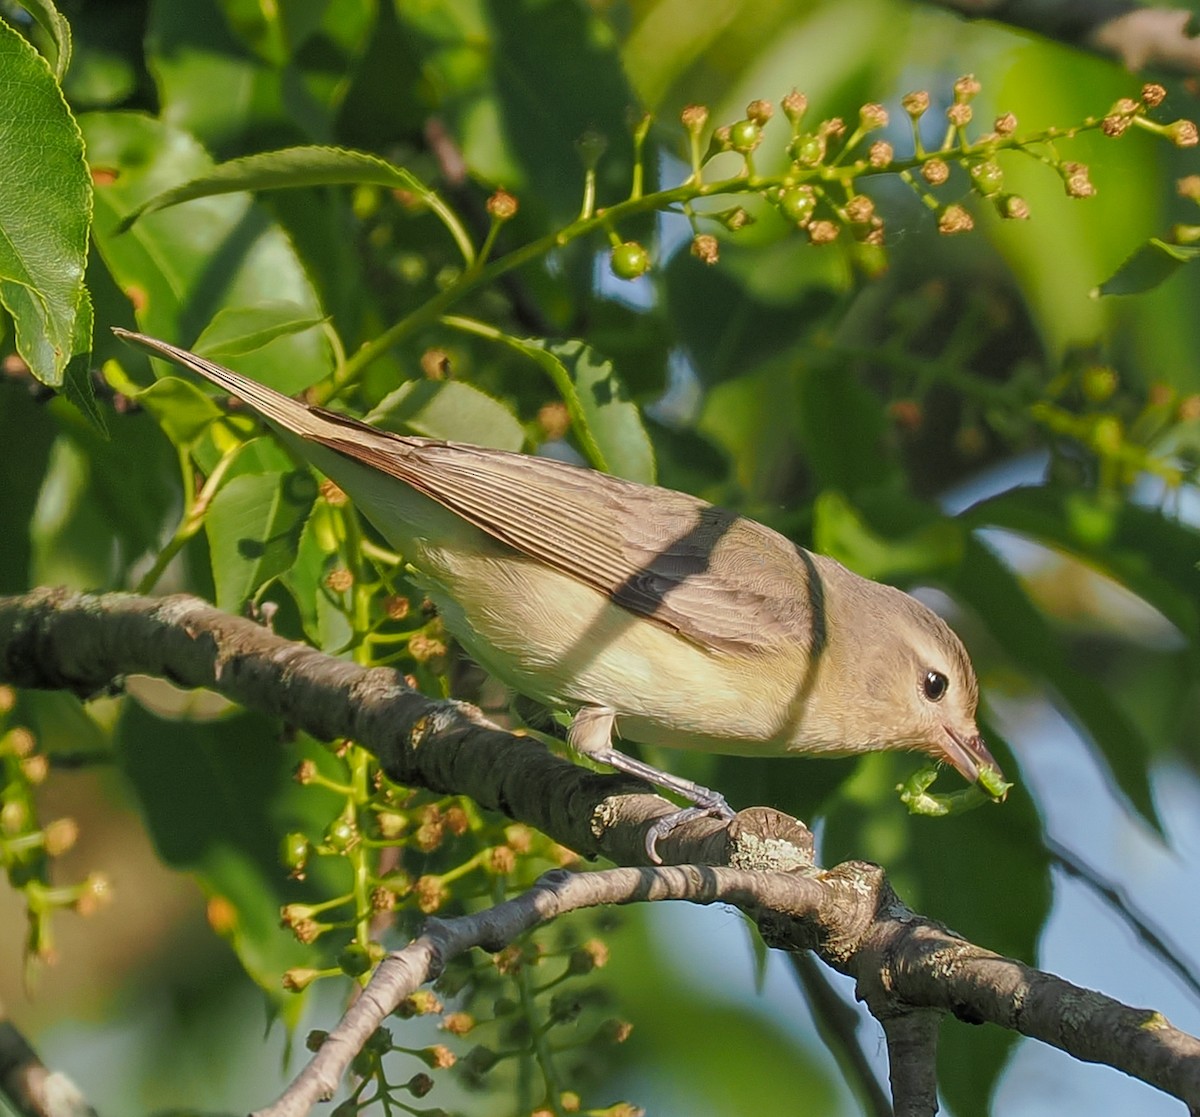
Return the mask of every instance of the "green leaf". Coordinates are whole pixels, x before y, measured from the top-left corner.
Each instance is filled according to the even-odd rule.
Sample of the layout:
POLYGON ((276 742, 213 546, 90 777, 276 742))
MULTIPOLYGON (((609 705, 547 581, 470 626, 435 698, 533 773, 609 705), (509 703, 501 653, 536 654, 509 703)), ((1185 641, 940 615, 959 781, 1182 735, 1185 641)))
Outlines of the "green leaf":
POLYGON ((887 420, 879 397, 865 387, 843 362, 804 359, 796 373, 799 395, 799 433, 804 453, 822 487, 851 492, 883 485, 896 477, 897 470, 894 458, 886 450, 887 420))
POLYGON ((92 205, 91 186, 80 131, 46 62, 26 39, 0 20, 0 180, 5 184, 0 193, 0 301, 14 319, 17 350, 39 380, 55 389, 63 385, 66 367, 73 356, 90 348, 90 329, 81 329, 80 316, 89 312, 82 299, 92 205))
POLYGON ((217 493, 204 520, 210 546, 217 606, 236 613, 262 586, 291 567, 295 560, 301 532, 317 494, 316 484, 307 469, 286 473, 245 473, 228 481, 217 493))
POLYGON ((162 116, 199 139, 210 151, 241 153, 251 145, 331 141, 338 110, 381 6, 374 0, 324 0, 319 29, 308 36, 310 0, 255 5, 264 13, 275 11, 288 39, 283 50, 308 40, 304 48, 280 65, 264 60, 273 47, 256 38, 254 28, 229 17, 234 6, 244 12, 252 6, 244 0, 190 0, 186 3, 151 3, 143 37, 144 65, 153 76, 162 116))
POLYGON ((937 518, 925 523, 910 519, 911 530, 898 537, 881 535, 871 527, 858 509, 837 491, 828 490, 819 494, 814 507, 814 543, 816 550, 840 561, 863 576, 882 581, 904 581, 928 575, 933 571, 956 565, 961 560, 964 546, 964 531, 961 525, 950 519, 937 518))
POLYGON ((316 646, 328 649, 346 646, 354 634, 345 610, 338 608, 326 583, 327 571, 336 558, 341 529, 336 513, 326 501, 320 500, 315 503, 300 535, 295 561, 280 579, 293 598, 305 633, 316 646))
POLYGON ((213 422, 222 418, 223 414, 214 401, 194 384, 180 377, 164 377, 145 389, 126 393, 124 388, 117 388, 132 397, 155 418, 173 445, 188 448, 199 439, 213 422))
POLYGON ((286 394, 292 394, 310 386, 313 357, 319 362, 323 356, 326 370, 332 370, 333 359, 326 337, 320 329, 326 318, 290 301, 268 300, 246 306, 228 307, 218 313, 191 347, 197 352, 217 362, 235 365, 238 371, 286 394))
POLYGON ((5 479, 0 488, 0 523, 4 523, 3 544, 0 548, 0 593, 13 594, 25 591, 31 583, 31 539, 34 517, 52 456, 58 429, 49 409, 37 403, 24 384, 11 377, 0 378, 0 475, 5 479))
POLYGON ((208 896, 222 898, 231 913, 225 930, 244 967, 293 1024, 303 998, 283 992, 279 975, 293 965, 322 965, 320 948, 300 944, 291 933, 279 926, 279 909, 284 903, 311 901, 322 886, 289 880, 278 854, 281 835, 294 829, 317 837, 323 821, 338 810, 330 795, 314 788, 298 789, 290 776, 297 760, 304 755, 329 771, 329 753, 304 737, 287 750, 279 748, 277 727, 269 718, 243 713, 207 721, 186 721, 154 713, 132 700, 124 703, 115 734, 120 766, 134 791, 156 849, 167 865, 196 874, 208 896))
MULTIPOLYGON (((212 162, 191 136, 156 120, 136 113, 86 113, 80 121, 97 175, 95 240, 110 274, 136 308, 139 326, 147 333, 190 344, 224 307, 252 308, 279 302, 294 304, 299 319, 316 320, 324 314, 314 290, 286 235, 270 221, 266 210, 245 197, 210 198, 195 202, 188 210, 149 215, 123 236, 115 232, 123 217, 148 198, 209 169, 212 162)), ((330 366, 328 343, 321 332, 315 329, 291 335, 278 358, 262 359, 286 372, 288 390, 304 388, 327 376, 330 366)))
POLYGON ((1039 486, 1015 489, 976 504, 962 512, 960 518, 975 527, 993 526, 1012 530, 1082 558, 1148 602, 1192 639, 1200 629, 1200 573, 1195 565, 1200 554, 1200 531, 1155 509, 1134 506, 1116 494, 1091 493, 1075 489, 1039 486))
POLYGON ((91 349, 94 321, 94 309, 89 291, 86 286, 81 288, 76 314, 72 347, 73 354, 64 372, 63 390, 65 395, 79 410, 98 433, 107 437, 108 427, 104 412, 100 409, 92 376, 91 349))
MULTIPOLYGON (((157 550, 178 510, 178 458, 148 414, 108 415, 114 437, 108 439, 62 398, 49 405, 59 431, 42 484, 42 494, 53 493, 53 500, 40 500, 30 527, 33 563, 30 572, 33 583, 82 585, 100 589, 128 588, 130 567, 149 552, 157 550)), ((26 443, 23 433, 15 443, 20 448, 26 443)))
POLYGON ((72 39, 70 25, 50 0, 20 0, 21 6, 30 13, 50 38, 54 48, 54 55, 51 60, 56 80, 61 83, 70 64, 72 53, 72 39))
POLYGON ((552 341, 507 335, 495 328, 467 319, 451 317, 444 320, 448 325, 501 342, 536 362, 553 382, 567 407, 575 435, 586 458, 595 468, 647 484, 653 484, 655 479, 654 452, 639 409, 632 401, 612 365, 581 340, 552 341))
POLYGON ((525 432, 519 421, 508 408, 481 390, 464 381, 407 381, 383 399, 366 418, 368 422, 385 430, 453 441, 469 442, 497 449, 516 451, 525 443, 525 432))
POLYGON ((404 190, 416 196, 437 214, 455 238, 467 262, 474 260, 474 249, 458 218, 440 196, 409 171, 374 155, 347 149, 317 146, 303 146, 247 156, 217 165, 207 173, 147 199, 124 217, 117 231, 126 231, 144 215, 190 201, 222 194, 325 185, 375 185, 404 190))
POLYGON ((1150 238, 1118 267, 1110 277, 1091 292, 1092 297, 1137 294, 1152 290, 1176 274, 1180 268, 1200 257, 1200 246, 1171 244, 1158 238, 1150 238))
POLYGON ((655 482, 656 470, 653 448, 643 423, 640 409, 630 399, 623 383, 616 374, 610 361, 602 357, 581 340, 555 342, 532 339, 522 341, 511 340, 541 365, 555 384, 567 406, 580 441, 595 466, 627 479, 649 484, 655 482))
POLYGON ((737 274, 739 262, 750 273, 763 267, 763 251, 739 250, 732 246, 727 250, 723 247, 721 265, 716 268, 704 267, 687 252, 675 253, 663 271, 667 310, 677 337, 705 386, 735 377, 797 347, 818 324, 826 322, 837 298, 831 280, 819 270, 828 268, 828 257, 789 246, 790 280, 804 285, 772 300, 754 286, 752 274, 743 278, 737 274))
MULTIPOLYGON (((612 24, 586 4, 473 1, 465 3, 393 4, 403 46, 418 56, 421 82, 413 92, 436 89, 440 108, 473 176, 505 185, 521 196, 523 209, 553 212, 552 222, 564 225, 578 214, 584 174, 575 143, 588 130, 604 135, 609 145, 597 169, 599 197, 612 199, 628 189, 632 144, 626 117, 636 98, 629 87, 612 24)), ((385 78, 404 64, 393 54, 382 59, 385 78)))
POLYGON ((324 317, 308 315, 303 307, 289 301, 267 301, 251 306, 226 308, 217 314, 195 343, 196 350, 215 361, 225 362, 258 350, 277 338, 313 328, 323 323, 324 317))
POLYGON ((231 29, 258 55, 272 66, 282 67, 315 31, 320 24, 328 0, 290 0, 285 4, 264 4, 257 0, 220 0, 220 7, 231 29))

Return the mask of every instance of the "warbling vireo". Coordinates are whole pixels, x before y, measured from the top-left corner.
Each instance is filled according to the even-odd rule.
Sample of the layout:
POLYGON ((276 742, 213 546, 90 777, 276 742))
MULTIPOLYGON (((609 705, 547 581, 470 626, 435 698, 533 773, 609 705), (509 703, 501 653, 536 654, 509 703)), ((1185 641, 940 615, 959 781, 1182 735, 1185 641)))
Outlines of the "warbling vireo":
POLYGON ((676 491, 631 482, 556 460, 379 431, 355 419, 297 402, 253 380, 163 341, 117 328, 115 334, 206 377, 253 408, 295 453, 334 481, 413 567, 455 637, 486 669, 518 691, 551 707, 576 711, 569 733, 570 745, 597 761, 676 792, 697 806, 664 819, 648 837, 648 849, 683 818, 699 813, 732 814, 722 796, 619 753, 612 745, 613 733, 648 744, 740 755, 850 754, 879 749, 917 750, 954 766, 969 782, 997 766, 976 729, 977 681, 964 646, 944 621, 923 604, 897 589, 864 579, 830 558, 807 551, 766 526, 676 491))

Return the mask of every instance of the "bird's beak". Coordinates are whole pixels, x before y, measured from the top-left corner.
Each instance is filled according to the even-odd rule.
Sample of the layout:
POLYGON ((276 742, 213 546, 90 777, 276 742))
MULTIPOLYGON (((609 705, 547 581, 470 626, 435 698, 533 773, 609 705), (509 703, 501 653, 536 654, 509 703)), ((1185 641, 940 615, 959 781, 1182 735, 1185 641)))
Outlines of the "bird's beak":
POLYGON ((975 783, 984 768, 991 768, 1000 776, 1000 770, 981 737, 978 733, 970 737, 961 736, 948 726, 943 726, 947 738, 943 743, 943 757, 970 783, 975 783))

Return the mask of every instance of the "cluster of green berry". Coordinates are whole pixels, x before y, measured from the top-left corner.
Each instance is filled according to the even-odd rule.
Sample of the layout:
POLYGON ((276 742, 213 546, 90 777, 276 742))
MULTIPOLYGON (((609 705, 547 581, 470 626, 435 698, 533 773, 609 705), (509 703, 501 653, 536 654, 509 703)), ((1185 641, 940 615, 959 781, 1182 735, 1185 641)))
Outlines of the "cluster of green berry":
POLYGON ((54 885, 50 878, 50 862, 75 846, 79 828, 73 818, 65 817, 43 824, 39 821, 35 801, 36 789, 45 781, 51 765, 46 755, 39 751, 34 734, 25 726, 8 724, 16 706, 16 694, 10 687, 0 687, 0 862, 12 888, 23 895, 28 917, 26 944, 26 965, 56 960, 51 919, 55 911, 68 908, 84 916, 91 915, 112 897, 107 877, 97 871, 72 885, 54 885))
MULTIPOLYGON (((709 112, 703 105, 687 105, 680 118, 687 136, 691 174, 682 185, 644 198, 665 208, 678 206, 693 224, 692 254, 709 265, 719 261, 718 238, 698 227, 705 218, 734 233, 754 219, 743 206, 701 214, 692 207, 695 201, 718 194, 755 194, 766 200, 788 224, 805 232, 812 245, 826 245, 847 232, 869 272, 882 271, 886 224, 873 199, 859 188, 860 180, 887 174, 899 176, 934 214, 938 233, 951 236, 974 229, 973 213, 958 201, 943 201, 936 192, 950 181, 954 166, 965 171, 971 192, 989 203, 1003 220, 1024 220, 1031 213, 1026 199, 1005 189, 1005 175, 997 156, 1012 151, 1036 158, 1059 174, 1069 198, 1088 198, 1096 193, 1085 164, 1059 156, 1054 143, 1093 129, 1115 138, 1134 126, 1162 136, 1178 146, 1192 146, 1200 140, 1195 123, 1181 119, 1162 125, 1147 114, 1162 104, 1166 94, 1161 85, 1145 84, 1139 99, 1121 98, 1108 112, 1068 127, 1052 127, 1021 136, 1013 113, 997 115, 990 129, 972 137, 969 133, 981 84, 970 74, 955 81, 940 144, 928 149, 921 130, 934 102, 927 91, 914 91, 900 99, 911 129, 911 152, 898 158, 892 141, 870 136, 890 128, 892 118, 885 107, 876 103, 862 105, 852 126, 839 116, 808 123, 808 97, 794 90, 779 103, 790 127, 785 150, 788 166, 780 173, 761 174, 755 161, 776 107, 761 98, 749 103, 744 118, 708 132, 709 112), (715 157, 732 152, 741 158, 742 165, 734 177, 706 182, 705 174, 715 157)), ((641 244, 619 238, 609 223, 611 269, 618 278, 633 280, 651 268, 651 256, 641 244)), ((641 195, 609 210, 611 221, 641 195)))

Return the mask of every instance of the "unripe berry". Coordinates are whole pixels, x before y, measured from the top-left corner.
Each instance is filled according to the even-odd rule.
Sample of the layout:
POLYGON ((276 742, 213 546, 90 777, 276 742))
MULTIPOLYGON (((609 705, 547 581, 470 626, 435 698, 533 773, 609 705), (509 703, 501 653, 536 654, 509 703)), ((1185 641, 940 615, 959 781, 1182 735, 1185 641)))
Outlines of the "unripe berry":
POLYGON ((1176 146, 1183 147, 1196 146, 1200 141, 1200 131, 1194 122, 1184 119, 1179 119, 1166 126, 1166 134, 1176 146))
POLYGON ((681 121, 687 130, 694 134, 699 134, 706 125, 709 115, 709 111, 706 106, 695 104, 690 104, 681 111, 681 121))
POLYGON ((781 101, 781 106, 785 114, 793 125, 797 124, 806 112, 808 106, 807 97, 802 93, 794 90, 781 101))
POLYGON ((993 127, 998 135, 1006 137, 1013 134, 1017 127, 1018 122, 1016 117, 1013 113, 1009 112, 997 117, 994 122, 993 127))
POLYGON ((816 195, 813 189, 808 186, 801 185, 787 188, 781 194, 778 203, 779 210, 786 219, 798 225, 804 225, 811 219, 816 205, 816 195))
POLYGON ((884 141, 877 141, 870 146, 868 153, 868 162, 871 167, 877 169, 883 168, 891 163, 894 157, 894 150, 891 144, 884 141))
POLYGON ((1093 403, 1102 403, 1108 400, 1116 391, 1118 384, 1117 373, 1112 369, 1105 366, 1089 366, 1081 373, 1081 389, 1085 397, 1093 403))
POLYGON ((795 162, 806 167, 816 166, 824 160, 826 152, 826 145, 824 137, 816 135, 808 135, 797 138, 790 146, 790 153, 795 162))
POLYGON ((719 259, 719 244, 716 237, 709 234, 700 234, 693 238, 691 249, 691 254, 705 264, 711 266, 716 264, 719 259))
POLYGON ((340 951, 337 957, 337 964, 344 974, 351 977, 357 977, 367 972, 371 967, 371 960, 368 951, 360 943, 350 943, 340 951))
POLYGON ((1147 83, 1142 87, 1141 96, 1142 101, 1147 107, 1152 108, 1158 107, 1165 100, 1167 93, 1166 89, 1162 85, 1155 83, 1147 83))
POLYGON ((953 235, 969 231, 974 228, 973 220, 969 212, 959 205, 953 204, 946 207, 939 216, 938 229, 942 235, 953 235))
POLYGON ((308 859, 310 847, 307 837, 303 834, 298 832, 292 832, 284 835, 280 847, 280 860, 283 866, 294 873, 303 869, 308 859))
POLYGON ((872 130, 886 127, 889 122, 889 115, 887 111, 882 105, 875 103, 867 103, 860 108, 860 126, 865 130, 872 130))
POLYGON ((1091 433, 1091 439, 1093 447, 1099 454, 1106 456, 1114 456, 1120 449, 1123 442, 1123 433, 1121 421, 1114 415, 1105 415, 1097 418, 1091 433))
POLYGON ((338 818, 331 823, 325 832, 324 842, 337 852, 345 852, 354 846, 358 840, 357 830, 353 823, 343 818, 338 818))
POLYGON ((487 200, 486 209, 489 215, 496 221, 507 221, 516 215, 518 208, 518 201, 516 197, 507 191, 501 189, 494 192, 487 200))
POLYGON ((753 120, 745 119, 730 126, 729 137, 729 143, 734 151, 744 154, 751 152, 758 146, 762 138, 762 133, 760 124, 753 120))
POLYGON ((1013 220, 1027 220, 1030 215, 1030 209, 1026 199, 1013 193, 999 196, 994 199, 998 212, 1002 218, 1013 220))
POLYGON ((989 197, 996 194, 1002 189, 1004 181, 1003 171, 995 161, 989 160, 979 163, 973 164, 969 170, 976 189, 982 196, 989 197))
POLYGON ((614 275, 625 280, 632 280, 644 275, 651 265, 649 255, 641 245, 635 242, 625 242, 612 248, 610 259, 610 266, 614 275))
POLYGON ((841 228, 833 222, 828 220, 817 220, 809 223, 807 230, 810 241, 813 245, 822 245, 830 243, 837 238, 841 228))

